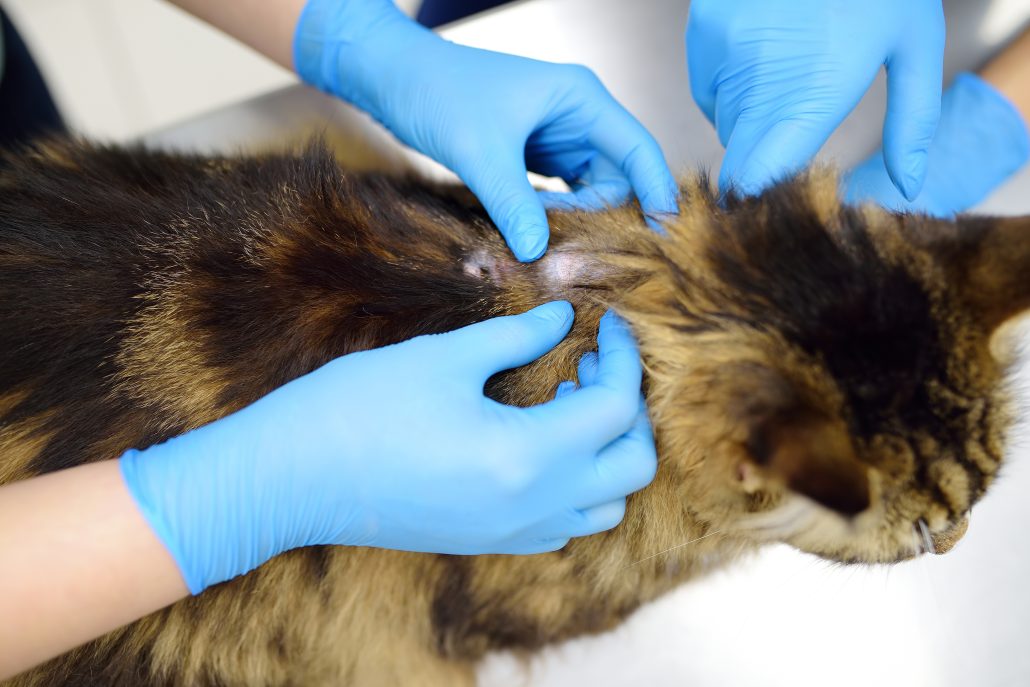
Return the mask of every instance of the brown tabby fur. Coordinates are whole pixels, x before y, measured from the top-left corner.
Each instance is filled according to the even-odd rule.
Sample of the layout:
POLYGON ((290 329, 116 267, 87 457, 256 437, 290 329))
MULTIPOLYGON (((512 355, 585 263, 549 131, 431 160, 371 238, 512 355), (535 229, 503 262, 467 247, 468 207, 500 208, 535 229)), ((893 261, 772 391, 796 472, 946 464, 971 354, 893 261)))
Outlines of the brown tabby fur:
POLYGON ((816 171, 775 187, 758 199, 719 202, 704 177, 684 182, 680 213, 655 234, 632 205, 599 213, 553 212, 550 251, 533 265, 515 263, 487 217, 466 193, 388 176, 346 172, 318 145, 298 155, 202 158, 53 141, 6 157, 0 183, 0 483, 118 455, 216 420, 336 356, 527 309, 550 299, 567 298, 576 306, 576 324, 564 343, 536 363, 494 378, 488 393, 513 405, 545 402, 561 380, 575 378, 578 357, 594 347, 598 318, 610 306, 627 318, 639 340, 647 370, 646 393, 662 459, 655 483, 631 498, 624 523, 612 532, 572 541, 562 552, 526 557, 452 557, 355 548, 312 548, 291 552, 244 576, 174 605, 13 680, 14 685, 471 685, 474 663, 490 649, 527 649, 612 627, 643 603, 768 541, 783 541, 839 562, 891 562, 954 544, 969 512, 999 471, 1010 413, 1001 364, 988 345, 998 326, 1030 305, 1030 221, 968 218, 949 222, 841 206, 834 176, 816 171))

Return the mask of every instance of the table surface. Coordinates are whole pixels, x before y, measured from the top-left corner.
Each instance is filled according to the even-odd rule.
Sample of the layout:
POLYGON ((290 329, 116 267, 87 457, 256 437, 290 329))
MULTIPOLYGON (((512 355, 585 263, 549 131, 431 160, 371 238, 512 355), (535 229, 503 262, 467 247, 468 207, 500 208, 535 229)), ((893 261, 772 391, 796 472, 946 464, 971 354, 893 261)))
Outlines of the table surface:
MULTIPOLYGON (((973 514, 968 535, 952 553, 889 567, 838 567, 784 547, 772 547, 742 565, 684 587, 641 610, 615 631, 544 650, 526 665, 507 655, 490 656, 479 672, 483 687, 598 685, 825 685, 1030 685, 1030 592, 1030 541, 1022 536, 1030 518, 1030 453, 1025 438, 1015 441, 1006 473, 973 514)), ((712 129, 690 98, 682 36, 689 5, 685 0, 525 0, 447 27, 442 33, 457 42, 554 61, 579 62, 592 67, 611 90, 658 138, 673 169, 718 168, 722 150, 712 129)), ((192 149, 217 150, 268 148, 324 129, 355 150, 411 161, 432 173, 441 173, 435 165, 401 148, 366 117, 299 84, 145 136, 149 144, 192 149)), ((946 73, 975 68, 1030 19, 1030 0, 957 0, 945 3, 949 28, 946 73)), ((844 167, 862 159, 878 145, 885 100, 882 76, 824 149, 822 156, 844 167)), ((1030 170, 1025 170, 978 209, 1003 214, 1030 213, 1030 170)), ((1030 386, 1030 366, 1018 376, 1021 387, 1030 386)))

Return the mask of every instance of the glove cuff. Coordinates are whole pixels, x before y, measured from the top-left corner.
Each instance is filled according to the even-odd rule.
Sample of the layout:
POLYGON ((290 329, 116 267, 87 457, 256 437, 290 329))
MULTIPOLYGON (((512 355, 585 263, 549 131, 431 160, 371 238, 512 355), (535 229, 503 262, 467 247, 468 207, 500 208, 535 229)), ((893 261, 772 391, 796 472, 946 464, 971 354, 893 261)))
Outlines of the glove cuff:
POLYGON ((307 543, 304 539, 293 543, 290 523, 277 522, 266 516, 262 507, 266 502, 255 486, 268 477, 254 476, 246 470, 258 462, 249 459, 263 438, 236 414, 146 449, 126 451, 119 460, 122 477, 144 517, 174 559, 191 594, 198 594, 208 587, 245 573, 292 546, 307 543))
POLYGON ((1018 110, 1004 95, 976 74, 960 73, 943 96, 940 124, 929 151, 927 180, 920 195, 910 203, 896 190, 887 175, 881 151, 875 154, 854 170, 847 181, 847 200, 854 203, 874 200, 888 208, 900 211, 921 211, 937 216, 947 217, 975 206, 1030 160, 1030 133, 1018 110))
POLYGON ((173 558, 191 594, 195 595, 201 593, 206 586, 202 572, 196 565, 191 564, 190 559, 186 556, 180 542, 163 516, 160 508, 155 507, 152 487, 161 487, 155 483, 142 461, 163 461, 165 456, 155 455, 146 456, 141 452, 131 448, 123 454, 119 460, 120 473, 134 501, 147 522, 173 558))
POLYGON ((294 35, 293 54, 295 68, 301 79, 321 90, 341 98, 376 116, 373 85, 386 77, 372 52, 380 53, 384 50, 403 51, 408 37, 397 33, 432 33, 408 19, 390 0, 309 0, 301 12, 294 35))
POLYGON ((1018 170, 1030 159, 1030 131, 1019 110, 1002 92, 976 74, 963 72, 957 75, 951 88, 950 102, 946 100, 944 106, 956 113, 949 112, 949 122, 957 126, 960 119, 968 118, 967 124, 976 126, 978 138, 983 144, 990 147, 983 153, 997 157, 997 184, 1018 170))

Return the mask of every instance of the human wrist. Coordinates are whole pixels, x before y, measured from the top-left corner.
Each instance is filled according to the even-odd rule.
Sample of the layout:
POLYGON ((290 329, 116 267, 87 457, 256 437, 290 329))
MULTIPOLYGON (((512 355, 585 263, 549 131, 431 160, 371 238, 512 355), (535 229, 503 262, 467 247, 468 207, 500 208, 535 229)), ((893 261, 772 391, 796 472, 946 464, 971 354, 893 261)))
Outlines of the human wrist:
POLYGON ((998 55, 980 70, 979 74, 987 82, 993 86, 1011 102, 1019 111, 1024 122, 1030 122, 1030 71, 1030 30, 1026 30, 998 55))
POLYGON ((114 460, 104 460, 0 485, 0 577, 4 581, 0 602, 0 624, 0 683, 16 674, 181 599, 188 593, 177 567, 146 522, 126 490, 114 460))
POLYGON ((379 118, 380 106, 376 94, 392 76, 389 67, 397 62, 398 57, 410 51, 414 42, 428 39, 441 40, 428 30, 409 19, 389 0, 309 0, 300 14, 295 33, 293 46, 294 64, 298 74, 303 80, 320 89, 343 99, 379 118))

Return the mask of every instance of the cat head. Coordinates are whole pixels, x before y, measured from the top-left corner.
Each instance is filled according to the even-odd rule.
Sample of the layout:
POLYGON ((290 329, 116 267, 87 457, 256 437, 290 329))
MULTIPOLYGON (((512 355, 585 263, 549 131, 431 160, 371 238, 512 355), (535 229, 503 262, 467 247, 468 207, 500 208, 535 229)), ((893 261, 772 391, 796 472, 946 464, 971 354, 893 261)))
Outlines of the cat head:
POLYGON ((659 276, 645 280, 627 300, 649 370, 649 403, 667 470, 682 472, 687 506, 717 527, 752 539, 783 541, 809 552, 842 562, 891 562, 929 551, 944 553, 964 533, 969 512, 999 473, 1011 411, 1004 384, 1005 365, 991 354, 991 342, 1000 327, 1030 307, 1030 219, 961 218, 954 222, 841 205, 835 178, 820 172, 775 186, 757 199, 730 199, 720 206, 706 181, 685 189, 681 216, 668 224, 666 237, 658 242, 659 276))

